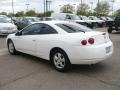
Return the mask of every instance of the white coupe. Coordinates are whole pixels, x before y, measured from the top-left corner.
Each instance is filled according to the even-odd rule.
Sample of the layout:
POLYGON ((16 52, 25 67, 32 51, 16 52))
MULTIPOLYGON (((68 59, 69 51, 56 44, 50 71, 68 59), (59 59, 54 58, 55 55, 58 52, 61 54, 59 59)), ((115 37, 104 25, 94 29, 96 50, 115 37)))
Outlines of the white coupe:
POLYGON ((95 64, 108 58, 112 55, 113 51, 113 44, 110 39, 108 33, 104 32, 93 31, 90 29, 86 27, 72 22, 64 21, 46 21, 42 22, 38 22, 28 26, 22 30, 14 34, 10 34, 7 38, 7 42, 8 50, 10 54, 16 54, 17 52, 21 52, 25 53, 42 58, 51 61, 56 70, 61 71, 68 69, 68 67, 72 64, 95 64))

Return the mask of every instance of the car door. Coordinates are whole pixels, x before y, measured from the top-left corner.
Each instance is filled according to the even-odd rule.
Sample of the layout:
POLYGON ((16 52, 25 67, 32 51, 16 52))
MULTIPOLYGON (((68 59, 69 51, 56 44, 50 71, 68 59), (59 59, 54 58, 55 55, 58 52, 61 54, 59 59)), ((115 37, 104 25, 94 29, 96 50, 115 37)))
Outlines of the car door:
POLYGON ((57 36, 58 32, 52 27, 50 25, 44 24, 40 24, 41 30, 40 29, 40 34, 37 38, 37 47, 36 45, 37 49, 37 56, 42 58, 47 59, 49 58, 49 54, 50 50, 54 43, 53 43, 56 38, 55 35, 57 36))
POLYGON ((39 24, 34 24, 32 25, 31 25, 23 29, 21 32, 22 35, 18 36, 16 36, 16 39, 15 37, 14 42, 16 49, 22 52, 29 54, 36 55, 36 38, 38 34, 39 36, 40 31, 39 24))

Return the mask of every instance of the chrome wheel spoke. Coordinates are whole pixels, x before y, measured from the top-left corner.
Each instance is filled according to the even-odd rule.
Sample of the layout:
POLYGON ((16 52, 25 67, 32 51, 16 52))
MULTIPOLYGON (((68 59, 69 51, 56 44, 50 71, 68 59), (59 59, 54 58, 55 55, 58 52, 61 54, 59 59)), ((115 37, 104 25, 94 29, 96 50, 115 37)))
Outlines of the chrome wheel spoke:
POLYGON ((60 69, 65 67, 65 60, 64 56, 60 53, 56 53, 54 56, 54 63, 57 68, 61 68, 60 69))
POLYGON ((61 54, 59 52, 57 55, 59 59, 61 58, 61 54))
POLYGON ((64 67, 65 66, 62 61, 60 64, 61 67, 64 67))

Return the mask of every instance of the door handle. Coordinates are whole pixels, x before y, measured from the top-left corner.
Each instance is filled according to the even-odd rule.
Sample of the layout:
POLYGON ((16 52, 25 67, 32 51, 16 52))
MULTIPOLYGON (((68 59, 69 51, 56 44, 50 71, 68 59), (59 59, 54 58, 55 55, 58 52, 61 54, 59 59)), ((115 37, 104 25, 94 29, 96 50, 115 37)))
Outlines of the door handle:
POLYGON ((37 40, 32 40, 34 42, 37 40))

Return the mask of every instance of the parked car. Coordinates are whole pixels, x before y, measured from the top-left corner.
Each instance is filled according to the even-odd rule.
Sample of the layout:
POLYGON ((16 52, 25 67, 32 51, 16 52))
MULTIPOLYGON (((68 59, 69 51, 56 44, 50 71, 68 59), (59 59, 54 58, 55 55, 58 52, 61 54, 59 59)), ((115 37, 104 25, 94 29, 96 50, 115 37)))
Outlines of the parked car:
POLYGON ((120 29, 120 17, 116 17, 114 21, 109 23, 108 32, 108 33, 112 33, 113 30, 119 31, 120 29))
POLYGON ((41 20, 39 21, 52 21, 57 20, 55 18, 51 17, 43 17, 39 19, 41 20))
POLYGON ((105 21, 101 20, 98 18, 94 16, 89 16, 90 21, 91 20, 95 20, 97 24, 98 27, 104 27, 105 25, 105 21))
POLYGON ((5 15, 0 15, 0 18, 5 18, 9 23, 13 23, 13 22, 11 18, 12 17, 8 17, 5 15))
POLYGON ((75 22, 79 24, 87 26, 85 21, 84 20, 80 20, 79 16, 75 15, 76 14, 64 13, 54 13, 50 16, 58 20, 61 20, 64 21, 62 20, 66 21, 70 21, 75 22))
POLYGON ((106 17, 107 21, 106 19, 106 24, 108 27, 110 23, 114 22, 114 19, 110 17, 106 17))
POLYGON ((38 22, 40 20, 36 17, 20 17, 15 21, 14 22, 16 26, 17 24, 18 30, 20 30, 29 25, 35 22, 38 22))
POLYGON ((2 17, 0 17, 0 35, 7 35, 11 33, 13 33, 17 31, 17 27, 13 24, 9 22, 8 21, 6 18, 2 17))
POLYGON ((56 70, 61 71, 68 69, 68 67, 72 64, 95 64, 104 60, 108 58, 112 55, 113 51, 113 45, 109 37, 108 33, 104 32, 93 31, 90 29, 84 26, 80 25, 76 23, 71 22, 59 21, 47 21, 43 22, 35 23, 31 25, 16 33, 12 34, 7 37, 7 43, 8 49, 10 54, 16 54, 18 51, 21 52, 36 56, 47 60, 50 60, 56 70))
POLYGON ((79 16, 82 21, 83 19, 86 23, 88 28, 89 27, 92 28, 96 28, 97 26, 96 20, 91 20, 86 16, 79 16))
POLYGON ((99 20, 104 20, 106 25, 106 26, 110 25, 108 24, 114 21, 111 17, 101 16, 103 17, 97 17, 101 19, 99 20))

